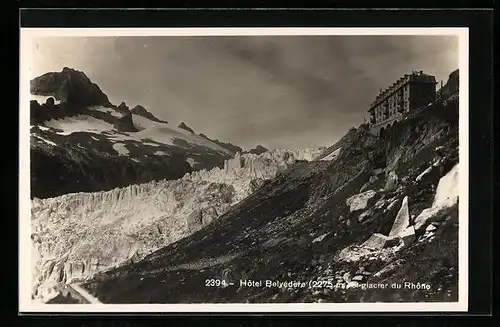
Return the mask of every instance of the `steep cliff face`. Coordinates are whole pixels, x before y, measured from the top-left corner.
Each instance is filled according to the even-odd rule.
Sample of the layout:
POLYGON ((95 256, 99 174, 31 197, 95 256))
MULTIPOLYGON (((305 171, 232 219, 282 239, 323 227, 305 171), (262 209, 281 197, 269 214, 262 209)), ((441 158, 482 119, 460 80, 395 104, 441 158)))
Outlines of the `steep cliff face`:
POLYGON ((243 303, 332 302, 436 301, 441 302, 458 301, 458 136, 457 103, 446 102, 419 110, 388 132, 383 138, 376 138, 363 129, 354 130, 341 143, 341 149, 333 160, 315 160, 294 165, 268 182, 212 223, 198 232, 156 251, 139 262, 98 274, 85 283, 85 287, 105 303, 193 303, 222 302, 243 303), (241 287, 238 280, 305 281, 320 280, 325 287, 241 287), (425 286, 425 291, 412 289, 367 289, 367 284, 400 284, 402 280, 425 286), (219 278, 234 282, 234 286, 199 288, 207 278, 219 278))
POLYGON ((295 160, 309 160, 321 152, 321 149, 301 150, 272 150, 260 156, 247 154, 242 156, 238 154, 224 163, 225 169, 218 168, 186 174, 181 180, 152 182, 138 185, 133 185, 104 192, 67 194, 56 198, 42 199, 32 199, 32 237, 36 255, 34 265, 36 289, 55 282, 67 283, 89 277, 99 271, 132 261, 136 261, 157 249, 192 234, 222 215, 232 206, 251 193, 263 186, 264 182, 295 163, 295 160))
POLYGON ((450 74, 446 83, 438 92, 438 96, 444 100, 458 93, 459 91, 459 71, 458 69, 450 73, 450 74))

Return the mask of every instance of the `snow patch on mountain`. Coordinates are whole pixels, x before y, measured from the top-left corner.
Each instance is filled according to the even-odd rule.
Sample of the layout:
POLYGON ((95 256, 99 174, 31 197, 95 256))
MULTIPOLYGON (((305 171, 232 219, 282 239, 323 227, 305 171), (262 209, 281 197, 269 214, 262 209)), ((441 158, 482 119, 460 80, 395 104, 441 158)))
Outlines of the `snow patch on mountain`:
POLYGON ((53 119, 48 121, 43 124, 46 126, 58 130, 57 134, 62 135, 68 135, 72 134, 76 132, 89 132, 100 133, 108 131, 112 131, 114 129, 112 125, 102 120, 86 115, 78 115, 73 117, 68 117, 61 119, 53 119))
POLYGON ((113 109, 105 107, 99 106, 95 106, 93 107, 89 107, 88 109, 101 112, 104 113, 109 114, 114 117, 117 118, 121 118, 123 115, 117 111, 113 109))
POLYGON ((222 153, 227 154, 232 156, 232 153, 226 149, 206 139, 181 128, 171 126, 164 123, 151 121, 150 119, 134 114, 133 119, 135 125, 139 130, 136 135, 141 138, 149 138, 164 144, 175 144, 176 139, 180 139, 192 144, 210 148, 222 153))
POLYGON ((129 155, 130 153, 124 144, 120 143, 116 143, 114 144, 113 145, 113 149, 119 153, 121 155, 129 155))
MULTIPOLYGON (((66 117, 62 119, 53 119, 45 122, 44 125, 39 125, 39 128, 45 131, 51 128, 57 130, 56 134, 67 136, 77 132, 89 132, 104 135, 109 139, 122 142, 127 141, 132 141, 139 142, 146 145, 153 146, 165 145, 170 146, 177 146, 191 148, 201 147, 210 149, 225 156, 233 156, 233 153, 217 144, 207 139, 177 127, 171 126, 161 122, 157 122, 136 114, 132 114, 132 121, 139 132, 129 132, 117 131, 113 125, 103 120, 87 115, 81 114, 73 117, 66 117)), ((94 110, 105 110, 110 111, 109 108, 94 107, 94 110)))
MULTIPOLYGON (((38 128, 43 131, 47 131, 51 129, 48 127, 44 127, 46 126, 39 125, 38 128)), ((36 126, 31 126, 31 128, 35 127, 36 126)))
POLYGON ((331 153, 325 157, 318 160, 323 160, 327 161, 329 160, 333 160, 338 157, 339 154, 341 150, 341 147, 331 153))
POLYGON ((143 142, 144 145, 153 146, 154 147, 158 147, 158 144, 149 142, 143 142))
POLYGON ((190 165, 192 167, 194 167, 196 165, 197 161, 191 158, 189 158, 186 160, 190 165))
POLYGON ((36 138, 43 141, 48 144, 53 146, 57 146, 57 144, 51 141, 39 136, 36 136, 36 138))

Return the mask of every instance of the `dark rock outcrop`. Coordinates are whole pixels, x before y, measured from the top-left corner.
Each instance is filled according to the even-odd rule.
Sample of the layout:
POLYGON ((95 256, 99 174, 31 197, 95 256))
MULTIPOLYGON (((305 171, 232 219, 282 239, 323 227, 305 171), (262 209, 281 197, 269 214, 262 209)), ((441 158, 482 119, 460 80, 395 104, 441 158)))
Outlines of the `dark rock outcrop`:
POLYGON ((143 117, 147 118, 153 121, 163 123, 168 123, 167 121, 159 119, 150 112, 146 110, 143 106, 139 105, 138 105, 133 108, 129 111, 133 114, 139 115, 143 117))
POLYGON ((116 111, 117 111, 125 115, 130 114, 130 110, 128 106, 127 106, 125 102, 121 102, 119 106, 115 107, 116 111))
POLYGON ((32 100, 30 104, 30 120, 32 124, 38 124, 44 121, 76 115, 84 110, 88 107, 95 106, 113 107, 106 94, 82 72, 66 67, 60 72, 50 72, 40 76, 30 81, 30 93, 35 95, 50 96, 45 104, 38 104, 37 101, 32 100), (55 105, 54 98, 61 102, 55 105))
POLYGON ((110 108, 111 104, 106 94, 82 72, 68 67, 64 67, 61 72, 50 72, 40 76, 30 81, 30 92, 35 95, 52 96, 64 103, 72 107, 103 106, 110 108))
POLYGON ((250 185, 250 189, 252 193, 254 192, 265 185, 268 181, 268 180, 260 178, 256 178, 256 179, 251 180, 250 185))
POLYGON ((249 153, 259 155, 269 150, 261 145, 257 145, 256 148, 250 150, 244 153, 249 153))
POLYGON ((133 123, 132 116, 129 112, 117 120, 114 126, 117 130, 124 132, 137 132, 138 130, 133 123))
POLYGON ((76 112, 74 108, 68 107, 66 103, 55 104, 54 100, 51 96, 44 104, 40 104, 35 100, 30 100, 30 124, 35 125, 51 119, 58 119, 63 118, 66 116, 75 114, 76 112))
POLYGON ((180 128, 190 132, 194 134, 195 133, 193 129, 188 126, 183 122, 181 122, 178 126, 178 128, 180 128))

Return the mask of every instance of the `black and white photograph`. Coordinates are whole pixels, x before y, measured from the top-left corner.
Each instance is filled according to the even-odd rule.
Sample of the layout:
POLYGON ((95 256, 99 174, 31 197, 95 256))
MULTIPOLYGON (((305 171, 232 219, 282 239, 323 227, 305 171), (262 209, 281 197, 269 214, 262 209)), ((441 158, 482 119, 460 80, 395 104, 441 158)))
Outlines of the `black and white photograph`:
POLYGON ((468 87, 467 28, 360 29, 311 28, 289 30, 268 28, 250 29, 59 29, 21 29, 20 88, 20 308, 29 311, 153 311, 157 312, 198 311, 387 311, 467 311, 467 202, 468 169, 468 87))

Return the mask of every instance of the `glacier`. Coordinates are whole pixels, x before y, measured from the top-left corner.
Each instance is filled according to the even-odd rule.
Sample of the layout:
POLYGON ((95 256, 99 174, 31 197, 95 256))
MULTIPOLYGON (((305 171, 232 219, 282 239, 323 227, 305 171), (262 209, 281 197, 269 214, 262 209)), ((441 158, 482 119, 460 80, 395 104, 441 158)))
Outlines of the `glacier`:
POLYGON ((44 285, 53 285, 53 283, 72 283, 84 280, 98 272, 141 259, 157 249, 194 233, 222 215, 231 207, 249 195, 266 180, 272 178, 298 161, 312 161, 323 152, 325 148, 297 149, 272 149, 259 155, 247 153, 237 153, 235 157, 224 162, 224 168, 216 168, 189 173, 177 180, 154 181, 100 192, 67 194, 57 197, 44 199, 34 198, 31 204, 31 237, 34 254, 32 254, 33 274, 33 295, 43 294, 44 285))

